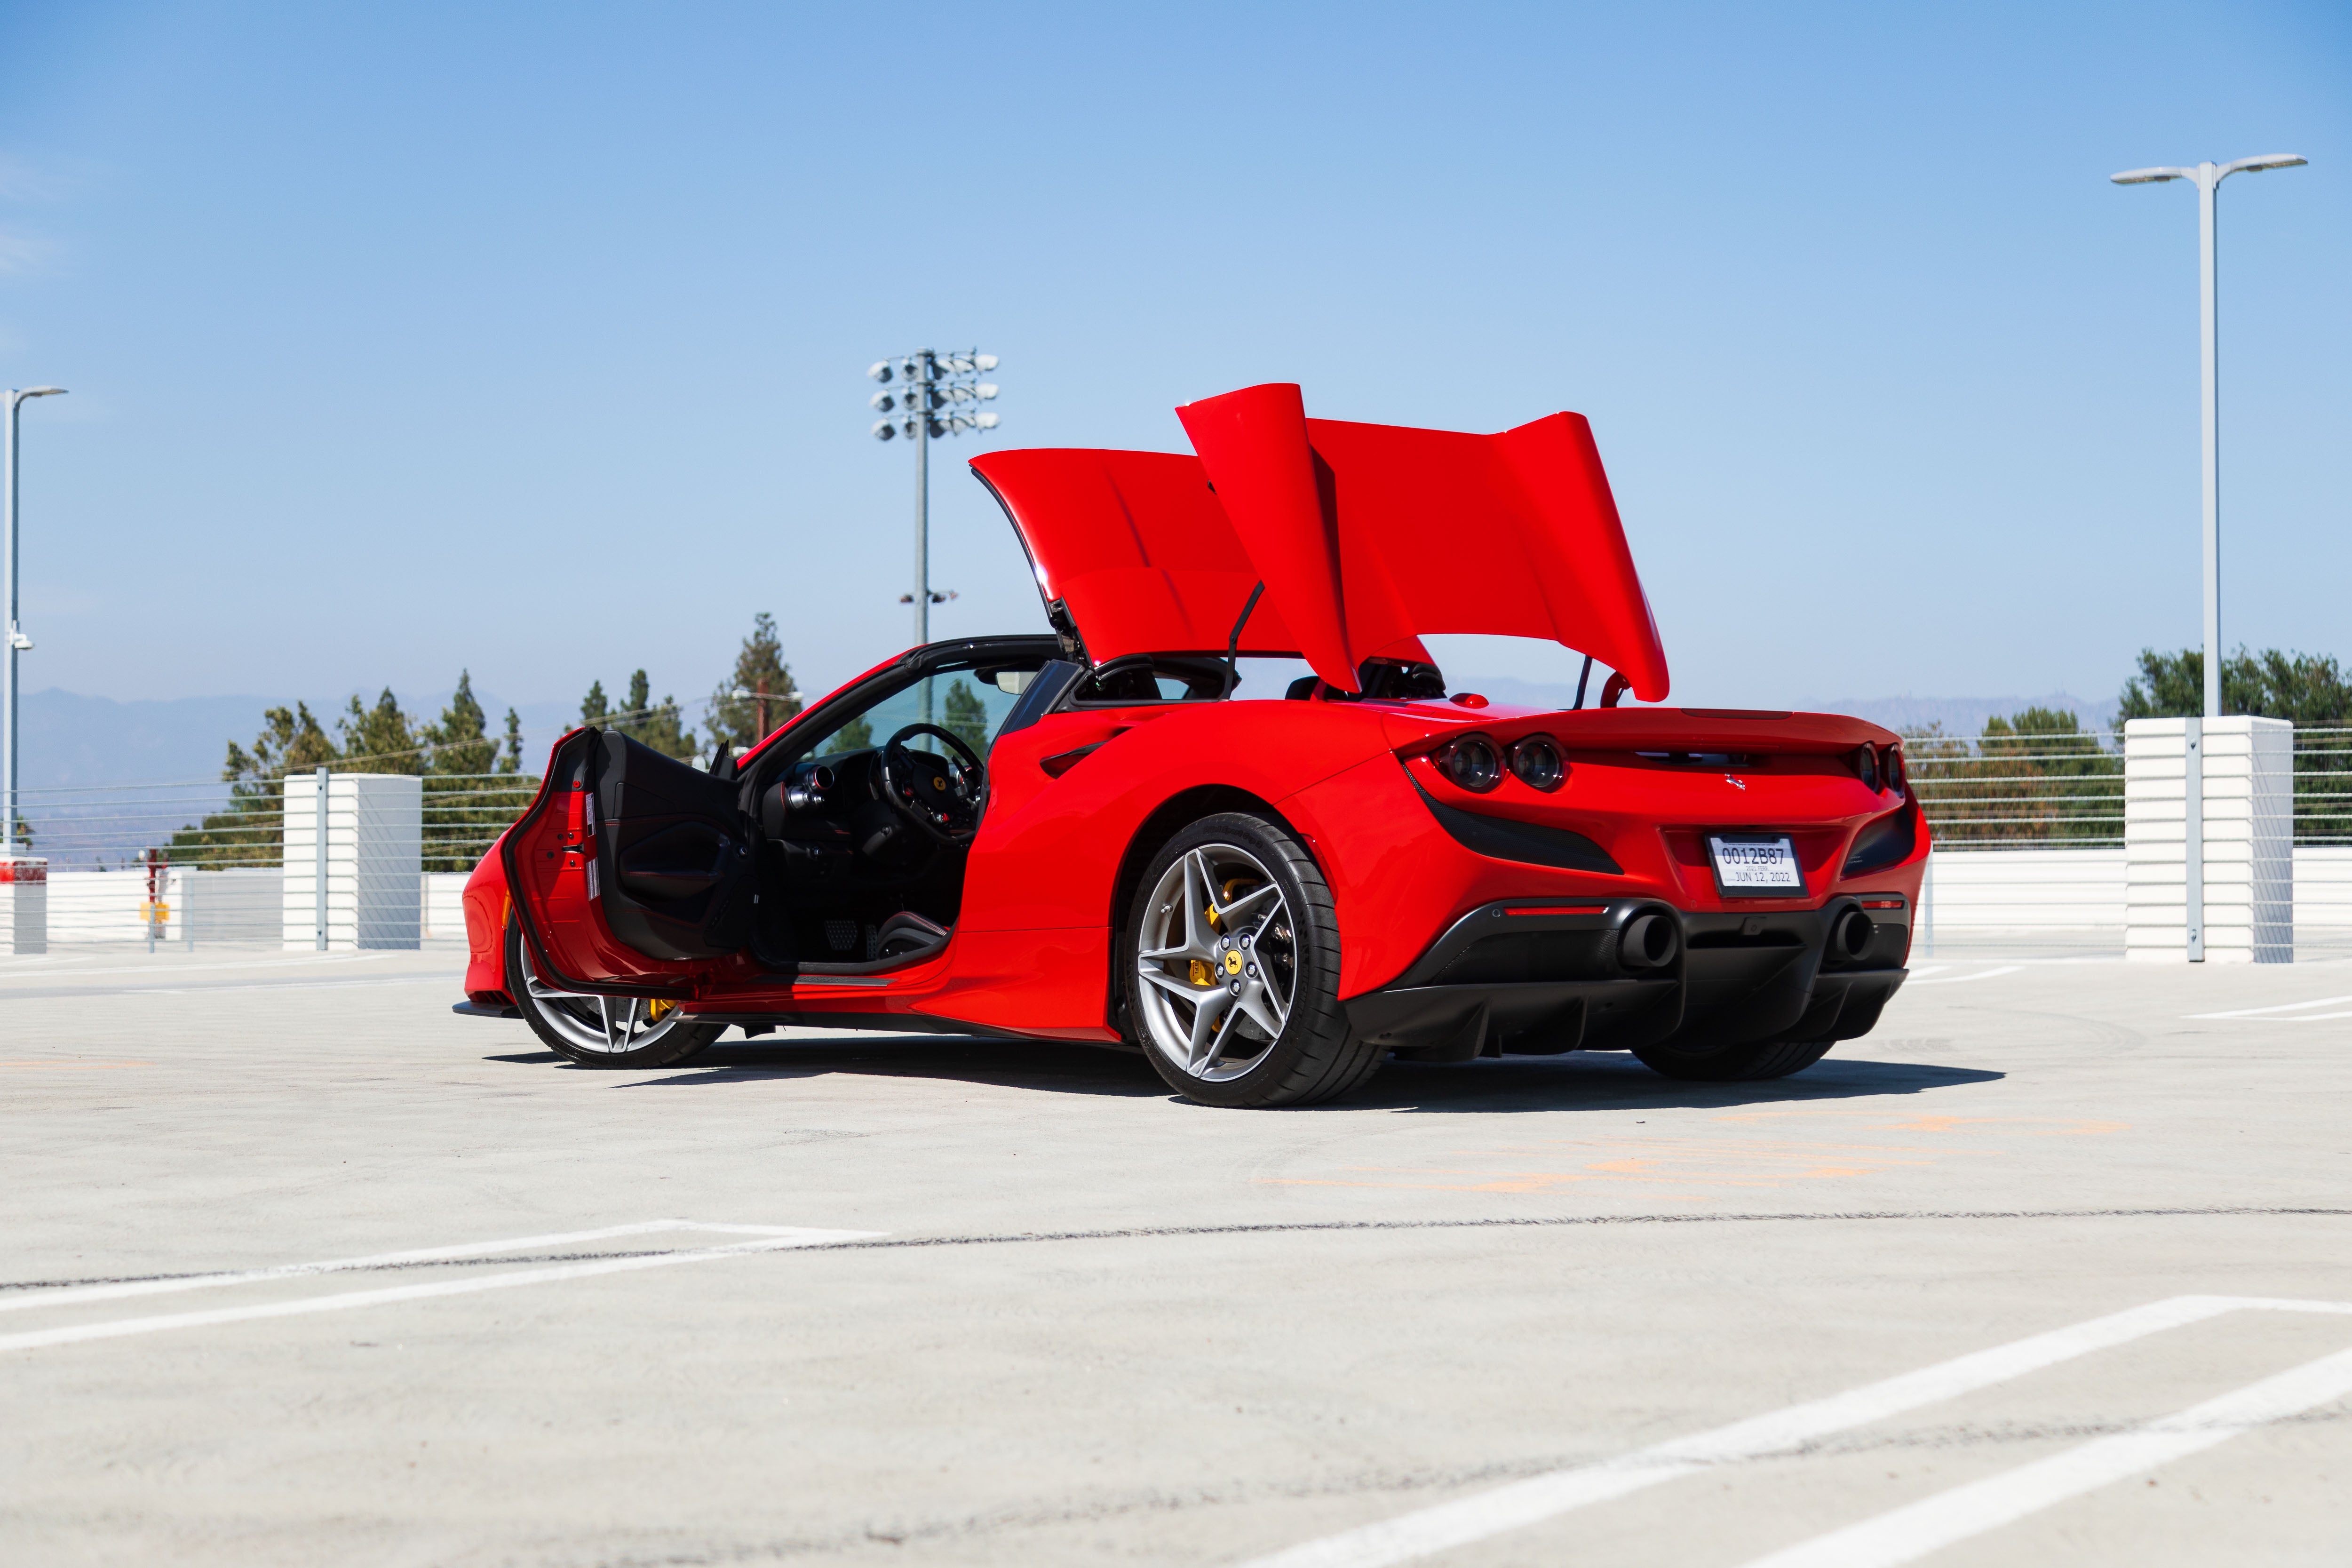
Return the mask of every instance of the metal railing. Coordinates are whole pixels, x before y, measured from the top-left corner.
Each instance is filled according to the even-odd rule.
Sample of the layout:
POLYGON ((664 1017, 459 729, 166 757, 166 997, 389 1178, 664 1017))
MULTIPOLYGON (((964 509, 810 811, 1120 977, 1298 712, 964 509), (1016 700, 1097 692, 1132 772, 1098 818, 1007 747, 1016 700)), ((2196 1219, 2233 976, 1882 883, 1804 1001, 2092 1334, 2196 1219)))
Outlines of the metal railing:
POLYGON ((2124 843, 2124 763, 2119 736, 2106 731, 2072 735, 1987 736, 1976 739, 1934 736, 1907 738, 1904 752, 1912 786, 1938 847, 2020 849, 2121 847, 2124 843))
MULTIPOLYGON (((233 789, 220 783, 192 781, 61 787, 22 791, 22 815, 31 833, 30 853, 48 858, 51 872, 137 868, 158 852, 173 866, 202 869, 282 867, 285 817, 283 779, 233 789)), ((468 871, 501 832, 527 808, 541 782, 534 774, 490 773, 423 775, 423 871, 468 871)))

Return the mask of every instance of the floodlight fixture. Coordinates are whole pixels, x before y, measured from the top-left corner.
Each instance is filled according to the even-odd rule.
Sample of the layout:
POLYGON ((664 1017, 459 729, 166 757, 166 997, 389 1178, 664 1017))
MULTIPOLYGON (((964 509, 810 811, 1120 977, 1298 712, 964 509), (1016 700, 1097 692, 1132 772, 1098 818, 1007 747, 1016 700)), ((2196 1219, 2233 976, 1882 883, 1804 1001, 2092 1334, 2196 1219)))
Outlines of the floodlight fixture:
POLYGON ((2238 173, 2264 172, 2274 169, 2305 165, 2309 160, 2300 155, 2291 154, 2272 154, 2237 160, 2222 167, 2221 175, 2238 173))
POLYGON ((945 601, 929 590, 928 447, 931 439, 996 428, 1001 420, 994 413, 969 414, 952 411, 960 405, 997 398, 1001 390, 994 383, 978 383, 972 378, 997 368, 999 357, 972 351, 922 350, 874 363, 867 374, 875 381, 887 384, 897 378, 907 383, 898 393, 878 393, 869 399, 869 406, 877 413, 896 416, 874 422, 869 434, 886 443, 903 435, 917 449, 917 507, 915 549, 915 591, 900 600, 914 606, 917 644, 929 642, 929 605, 945 601))

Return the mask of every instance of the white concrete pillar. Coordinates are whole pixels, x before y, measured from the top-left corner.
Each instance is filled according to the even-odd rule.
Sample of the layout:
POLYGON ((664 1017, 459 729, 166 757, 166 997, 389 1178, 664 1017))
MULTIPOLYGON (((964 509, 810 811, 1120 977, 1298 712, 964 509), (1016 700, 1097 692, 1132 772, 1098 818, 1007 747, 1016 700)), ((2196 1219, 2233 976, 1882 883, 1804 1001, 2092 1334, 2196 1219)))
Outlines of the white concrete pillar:
MULTIPOLYGON (((422 779, 394 774, 333 774, 329 776, 325 805, 326 861, 325 913, 329 951, 418 948, 421 931, 422 779)), ((320 819, 316 775, 298 773, 286 781, 284 831, 283 943, 289 951, 315 948, 319 895, 317 850, 320 819)))
POLYGON ((2189 807, 2194 784, 2202 805, 2201 853, 2196 865, 2201 879, 2203 958, 2209 963, 2287 963, 2293 961, 2293 725, 2285 721, 2233 716, 2209 720, 2131 720, 2126 724, 2126 957, 2138 961, 2181 963, 2189 959, 2189 807), (2192 724, 2201 730, 2201 765, 2197 780, 2189 778, 2192 724))
POLYGON ((48 931, 46 858, 11 857, 0 858, 0 953, 30 955, 47 953, 48 931))

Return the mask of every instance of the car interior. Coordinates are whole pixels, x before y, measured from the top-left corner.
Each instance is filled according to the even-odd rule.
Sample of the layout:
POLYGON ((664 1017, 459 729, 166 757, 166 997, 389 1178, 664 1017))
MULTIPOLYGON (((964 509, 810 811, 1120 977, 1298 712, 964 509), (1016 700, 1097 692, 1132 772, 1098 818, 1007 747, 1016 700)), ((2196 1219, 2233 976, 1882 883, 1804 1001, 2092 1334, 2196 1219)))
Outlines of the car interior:
POLYGON ((1434 666, 1370 659, 1360 673, 1363 698, 1324 689, 1294 656, 1147 653, 1112 660, 1092 669, 1066 658, 1054 637, 1008 637, 947 649, 920 666, 891 669, 845 692, 795 730, 789 743, 741 764, 722 756, 707 775, 628 743, 606 765, 602 786, 615 802, 629 789, 646 820, 625 825, 615 890, 605 910, 617 935, 658 956, 686 957, 745 950, 772 972, 869 974, 922 961, 947 944, 961 910, 967 852, 986 806, 988 755, 996 737, 1059 708, 1096 709, 1224 700, 1228 696, 1407 700, 1444 694, 1434 666), (739 809, 756 816, 758 842, 742 852, 729 849, 739 809), (752 857, 744 867, 726 859, 738 852, 752 857))

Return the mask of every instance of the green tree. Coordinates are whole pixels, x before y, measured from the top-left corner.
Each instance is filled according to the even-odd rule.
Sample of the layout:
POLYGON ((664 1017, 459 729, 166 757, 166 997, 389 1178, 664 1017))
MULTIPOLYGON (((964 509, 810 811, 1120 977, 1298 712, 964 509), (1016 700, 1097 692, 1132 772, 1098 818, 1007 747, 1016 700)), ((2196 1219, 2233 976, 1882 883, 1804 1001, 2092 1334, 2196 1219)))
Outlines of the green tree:
POLYGON ((2034 707, 2014 715, 1990 717, 1976 742, 1945 735, 1939 724, 1906 732, 1906 756, 1911 781, 1938 841, 1949 844, 2062 844, 2073 847, 2122 841, 2123 759, 2083 729, 2075 712, 2034 707))
MULTIPOLYGON (((675 697, 664 696, 657 703, 651 699, 648 674, 643 668, 634 671, 623 706, 613 710, 599 680, 593 683, 581 706, 583 725, 600 725, 637 741, 671 757, 691 761, 698 753, 695 735, 682 727, 682 716, 675 697)), ((513 747, 520 757, 519 738, 513 747)))
MULTIPOLYGON (((2294 761, 2294 835, 2298 843, 2340 842, 2352 835, 2352 793, 2344 775, 2352 772, 2352 736, 2338 732, 2352 725, 2352 687, 2336 658, 2271 649, 2254 655, 2242 646, 2221 664, 2223 712, 2288 720, 2296 726, 2294 761)), ((2172 655, 2144 648, 2138 658, 2139 672, 2126 684, 2119 701, 2119 719, 2202 716, 2204 657, 2194 647, 2172 655)))
POLYGON ((231 790, 226 808, 173 834, 170 847, 173 862, 184 865, 278 864, 282 858, 284 780, 325 764, 338 771, 424 774, 424 868, 428 870, 468 870, 497 836, 526 808, 540 781, 522 773, 520 716, 509 710, 504 749, 487 733, 486 715, 472 691, 469 671, 462 671, 456 691, 436 722, 414 725, 387 689, 371 708, 355 696, 337 723, 342 744, 331 739, 304 704, 268 709, 250 751, 231 741, 223 774, 231 790))
POLYGON ((498 836, 528 807, 538 782, 520 775, 520 724, 512 709, 508 713, 508 757, 500 759, 499 743, 487 733, 487 715, 471 690, 469 671, 462 671, 457 689, 437 722, 423 727, 419 734, 427 746, 424 806, 424 868, 428 871, 469 870, 498 836))
MULTIPOLYGON (((2334 727, 2352 722, 2352 688, 2336 658, 2270 649, 2252 655, 2242 645, 2222 662, 2222 709, 2225 713, 2282 718, 2304 727, 2334 727)), ((2204 655, 2192 647, 2172 655, 2144 647, 2138 658, 2139 672, 2127 681, 2119 697, 2119 719, 2202 716, 2204 655)))
POLYGON ((988 716, 986 707, 965 679, 959 678, 951 683, 944 696, 942 727, 964 741, 975 753, 984 757, 987 750, 988 716))
POLYGON ((425 773, 426 751, 423 737, 400 707, 390 688, 384 688, 373 707, 363 707, 356 693, 351 698, 347 712, 338 720, 337 727, 341 738, 340 772, 417 774, 425 773))
POLYGON ((230 797, 223 811, 205 815, 198 825, 176 831, 169 847, 173 863, 211 866, 238 864, 277 865, 283 858, 283 780, 289 774, 340 762, 340 751, 305 705, 298 702, 292 710, 281 707, 267 710, 251 752, 230 741, 222 777, 230 786, 230 797))
POLYGON ((827 754, 853 752, 871 748, 875 744, 870 720, 862 715, 848 721, 832 738, 824 748, 827 754))
POLYGON ((727 742, 739 752, 750 748, 802 710, 803 705, 782 655, 772 615, 762 611, 755 616, 752 633, 742 641, 730 678, 715 688, 706 708, 707 725, 713 743, 727 742))
POLYGON ((657 703, 651 699, 649 678, 643 668, 633 672, 625 709, 611 716, 609 727, 669 757, 691 761, 698 753, 695 734, 682 728, 682 715, 674 697, 665 695, 657 703))
POLYGON ((489 773, 498 747, 487 733, 487 715, 471 690, 469 670, 462 670, 457 689, 438 721, 422 727, 419 733, 427 749, 426 772, 429 775, 478 774, 489 773))

